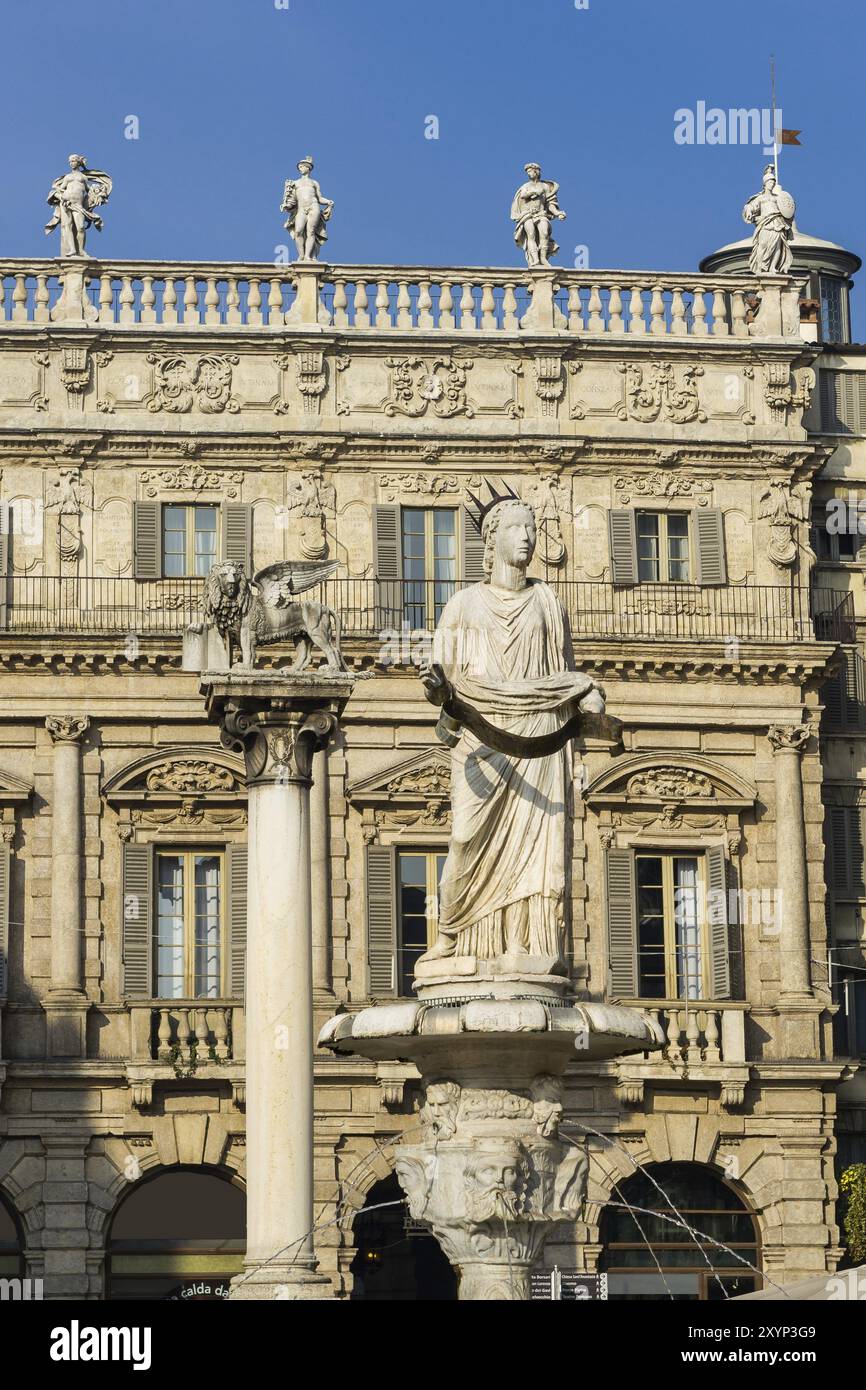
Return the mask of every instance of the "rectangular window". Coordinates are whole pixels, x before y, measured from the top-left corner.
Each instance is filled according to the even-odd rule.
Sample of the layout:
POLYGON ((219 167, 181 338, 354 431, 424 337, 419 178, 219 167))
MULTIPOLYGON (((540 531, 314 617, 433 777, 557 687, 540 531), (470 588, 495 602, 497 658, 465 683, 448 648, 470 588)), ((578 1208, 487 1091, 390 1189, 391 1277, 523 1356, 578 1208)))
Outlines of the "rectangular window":
POLYGON ((457 576, 457 513, 455 509, 437 508, 402 508, 401 515, 403 599, 403 618, 411 629, 435 628, 444 607, 455 591, 457 576))
POLYGON ((859 507, 849 507, 846 497, 844 507, 817 505, 813 507, 811 526, 811 543, 818 559, 831 562, 854 562, 858 560, 861 544, 859 507))
POLYGON ((657 512, 639 511, 636 516, 637 528, 638 575, 640 582, 660 582, 687 583, 691 580, 689 518, 687 512, 657 512))
POLYGON ((397 926, 397 975, 398 993, 403 996, 412 996, 415 964, 420 956, 434 943, 437 934, 438 912, 438 887, 446 857, 443 851, 400 851, 397 856, 397 889, 398 903, 397 926))
POLYGON ((167 504, 162 508, 162 533, 163 572, 165 577, 206 577, 218 557, 218 507, 206 505, 167 504))
POLYGON ((154 998, 217 998, 223 995, 224 932, 225 928, 223 854, 211 851, 158 851, 156 855, 154 945, 155 978, 154 998))
POLYGON ((706 957, 702 907, 704 899, 703 856, 672 854, 638 854, 635 859, 637 883, 639 996, 643 998, 697 999, 706 997, 705 979, 706 957))

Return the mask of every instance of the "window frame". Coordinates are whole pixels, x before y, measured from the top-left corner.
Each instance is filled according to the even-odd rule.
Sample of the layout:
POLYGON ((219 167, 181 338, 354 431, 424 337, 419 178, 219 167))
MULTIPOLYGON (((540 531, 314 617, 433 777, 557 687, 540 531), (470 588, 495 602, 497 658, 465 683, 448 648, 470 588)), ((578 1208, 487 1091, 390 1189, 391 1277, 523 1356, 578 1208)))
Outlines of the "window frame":
POLYGON ((634 859, 639 998, 644 999, 656 998, 686 1003, 712 1002, 709 974, 709 955, 712 948, 707 928, 709 919, 707 907, 708 869, 706 852, 700 849, 658 848, 634 846, 634 859), (638 878, 638 865, 640 860, 650 858, 662 860, 663 919, 665 974, 665 994, 661 996, 646 995, 642 992, 640 886, 638 878), (700 993, 695 997, 677 991, 677 944, 676 937, 674 863, 675 858, 695 860, 700 960, 700 993))
POLYGON ((690 509, 677 508, 661 510, 649 508, 635 508, 635 534, 637 549, 637 581, 639 585, 660 584, 683 585, 695 585, 696 560, 690 509), (686 517, 686 530, 688 577, 684 579, 675 579, 670 577, 670 549, 669 520, 671 516, 686 517), (641 577, 641 565, 646 562, 640 557, 640 521, 643 516, 655 517, 658 523, 658 554, 657 559, 658 577, 653 579, 641 577))
POLYGON ((461 584, 461 510, 458 506, 422 507, 411 505, 401 505, 399 511, 399 557, 404 620, 409 621, 406 613, 423 607, 423 623, 410 622, 413 628, 435 628, 445 604, 461 584), (405 553, 406 532, 404 523, 407 513, 422 513, 424 521, 424 554, 423 558, 424 576, 422 580, 408 578, 405 572, 408 558, 405 553), (436 538, 435 517, 446 512, 453 518, 453 530, 451 536, 453 543, 453 561, 454 577, 450 580, 438 580, 435 574, 435 544, 436 538), (435 588, 437 584, 452 585, 451 593, 437 606, 435 588), (420 603, 409 599, 407 595, 407 587, 422 584, 423 599, 420 603))
POLYGON ((413 996, 403 991, 404 977, 408 979, 403 960, 405 951, 415 951, 418 947, 405 947, 403 940, 403 907, 402 902, 401 859, 413 856, 424 858, 426 870, 425 901, 425 914, 427 929, 427 950, 436 942, 438 931, 439 879, 442 871, 437 862, 441 859, 443 868, 448 847, 422 845, 394 847, 395 924, 396 945, 395 954, 395 994, 402 999, 413 996), (434 912, 430 911, 430 904, 434 904, 434 912))
POLYGON ((206 578, 207 571, 203 574, 198 574, 195 569, 196 551, 195 545, 196 537, 200 533, 195 523, 197 509, 208 510, 214 514, 214 545, 211 565, 216 564, 221 556, 223 543, 222 524, 222 509, 218 503, 181 500, 160 503, 160 528, 159 537, 162 578, 172 580, 206 578), (166 544, 167 536, 166 520, 170 509, 185 512, 183 563, 183 573, 174 575, 167 573, 167 561, 169 554, 166 544))
POLYGON ((177 1002, 181 1000, 212 1000, 228 998, 230 993, 230 950, 228 880, 228 851, 225 845, 154 844, 152 852, 153 904, 151 986, 154 998, 177 1002), (195 881, 194 866, 196 857, 216 857, 219 863, 219 954, 220 960, 217 995, 195 994, 196 969, 195 964, 195 881), (183 976, 184 992, 176 997, 159 993, 160 914, 159 909, 159 858, 180 858, 183 862, 183 976))

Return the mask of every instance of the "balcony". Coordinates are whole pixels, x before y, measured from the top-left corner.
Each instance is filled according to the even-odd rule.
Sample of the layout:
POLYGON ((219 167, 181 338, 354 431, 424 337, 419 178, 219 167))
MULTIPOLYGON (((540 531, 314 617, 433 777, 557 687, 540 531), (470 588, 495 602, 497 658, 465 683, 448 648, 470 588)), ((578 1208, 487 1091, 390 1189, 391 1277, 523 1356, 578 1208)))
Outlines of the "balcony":
POLYGON ((226 999, 138 1000, 130 1006, 131 1047, 126 1070, 132 1090, 133 1105, 141 1109, 152 1104, 154 1084, 197 1079, 211 1084, 224 1081, 229 1083, 236 1106, 244 1105, 245 1020, 244 1009, 234 1001, 226 999))
POLYGON ((628 1058, 617 1064, 618 1087, 621 1101, 628 1106, 643 1106, 645 1083, 668 1084, 681 1081, 690 1085, 719 1085, 720 1106, 729 1111, 743 1106, 750 1068, 746 1059, 745 1020, 750 1006, 740 1002, 670 1001, 659 1007, 647 1007, 646 1001, 633 1001, 643 1007, 664 1032, 667 1041, 662 1052, 628 1058))
MULTIPOLYGON (((797 285, 788 276, 708 275, 692 272, 579 271, 562 267, 530 271, 519 269, 296 265, 279 267, 271 263, 178 263, 92 260, 83 265, 88 318, 100 327, 180 332, 192 329, 273 331, 314 326, 342 332, 468 333, 495 337, 520 332, 553 332, 592 337, 782 338, 796 332, 799 318, 797 285)), ((48 325, 62 292, 67 271, 54 260, 0 260, 0 323, 9 330, 48 325)))
MULTIPOLYGON (((751 643, 851 642, 853 614, 851 595, 828 589, 789 588, 781 586, 703 587, 685 584, 646 584, 623 588, 604 581, 549 580, 568 613, 575 641, 751 643)), ((187 625, 202 621, 203 581, 195 579, 136 580, 132 578, 13 576, 0 585, 0 640, 7 634, 29 637, 66 634, 120 639, 134 657, 136 641, 153 637, 180 639, 187 625)), ((343 641, 362 645, 384 665, 410 665, 428 640, 445 603, 460 584, 436 581, 388 581, 368 578, 331 580, 310 593, 339 612, 343 641)))

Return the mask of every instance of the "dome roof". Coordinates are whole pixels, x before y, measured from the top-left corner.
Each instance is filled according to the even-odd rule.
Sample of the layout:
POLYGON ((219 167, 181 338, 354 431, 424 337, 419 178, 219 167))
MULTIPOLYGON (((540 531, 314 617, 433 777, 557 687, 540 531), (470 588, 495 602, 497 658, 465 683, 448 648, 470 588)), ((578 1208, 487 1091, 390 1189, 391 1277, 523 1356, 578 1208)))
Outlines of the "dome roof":
MULTIPOLYGON (((858 271, 862 263, 860 257, 831 241, 802 232, 794 223, 794 238, 791 243, 794 270, 824 271, 846 279, 858 271)), ((704 257, 698 265, 702 272, 726 272, 747 269, 753 238, 749 235, 742 239, 729 243, 704 257)))

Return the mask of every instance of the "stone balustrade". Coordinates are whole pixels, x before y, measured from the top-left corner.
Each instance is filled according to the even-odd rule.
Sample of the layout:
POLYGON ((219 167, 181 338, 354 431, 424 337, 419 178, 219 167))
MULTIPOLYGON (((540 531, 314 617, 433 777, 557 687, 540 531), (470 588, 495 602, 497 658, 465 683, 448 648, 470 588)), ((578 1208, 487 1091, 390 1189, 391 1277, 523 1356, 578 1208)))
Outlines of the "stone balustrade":
POLYGON ((133 1005, 133 1060, 140 1061, 148 1060, 165 1064, 187 1065, 194 1063, 198 1065, 229 1060, 242 1060, 244 1050, 237 1046, 237 1035, 242 1032, 242 1010, 228 1001, 189 999, 133 1005))
POLYGON ((0 260, 0 322, 6 329, 23 329, 51 323, 68 274, 85 275, 89 319, 98 326, 179 330, 186 328, 243 329, 330 328, 338 332, 470 333, 496 337, 521 331, 592 337, 775 338, 797 336, 799 285, 792 277, 655 272, 450 268, 189 262, 185 263, 78 262, 73 271, 57 260, 0 260))
POLYGON ((702 1063, 741 1062, 745 1061, 745 1033, 744 1029, 745 1005, 702 1004, 696 1000, 691 1004, 677 1007, 649 1010, 650 1017, 661 1026, 666 1038, 663 1056, 668 1063, 690 1065, 702 1063))

